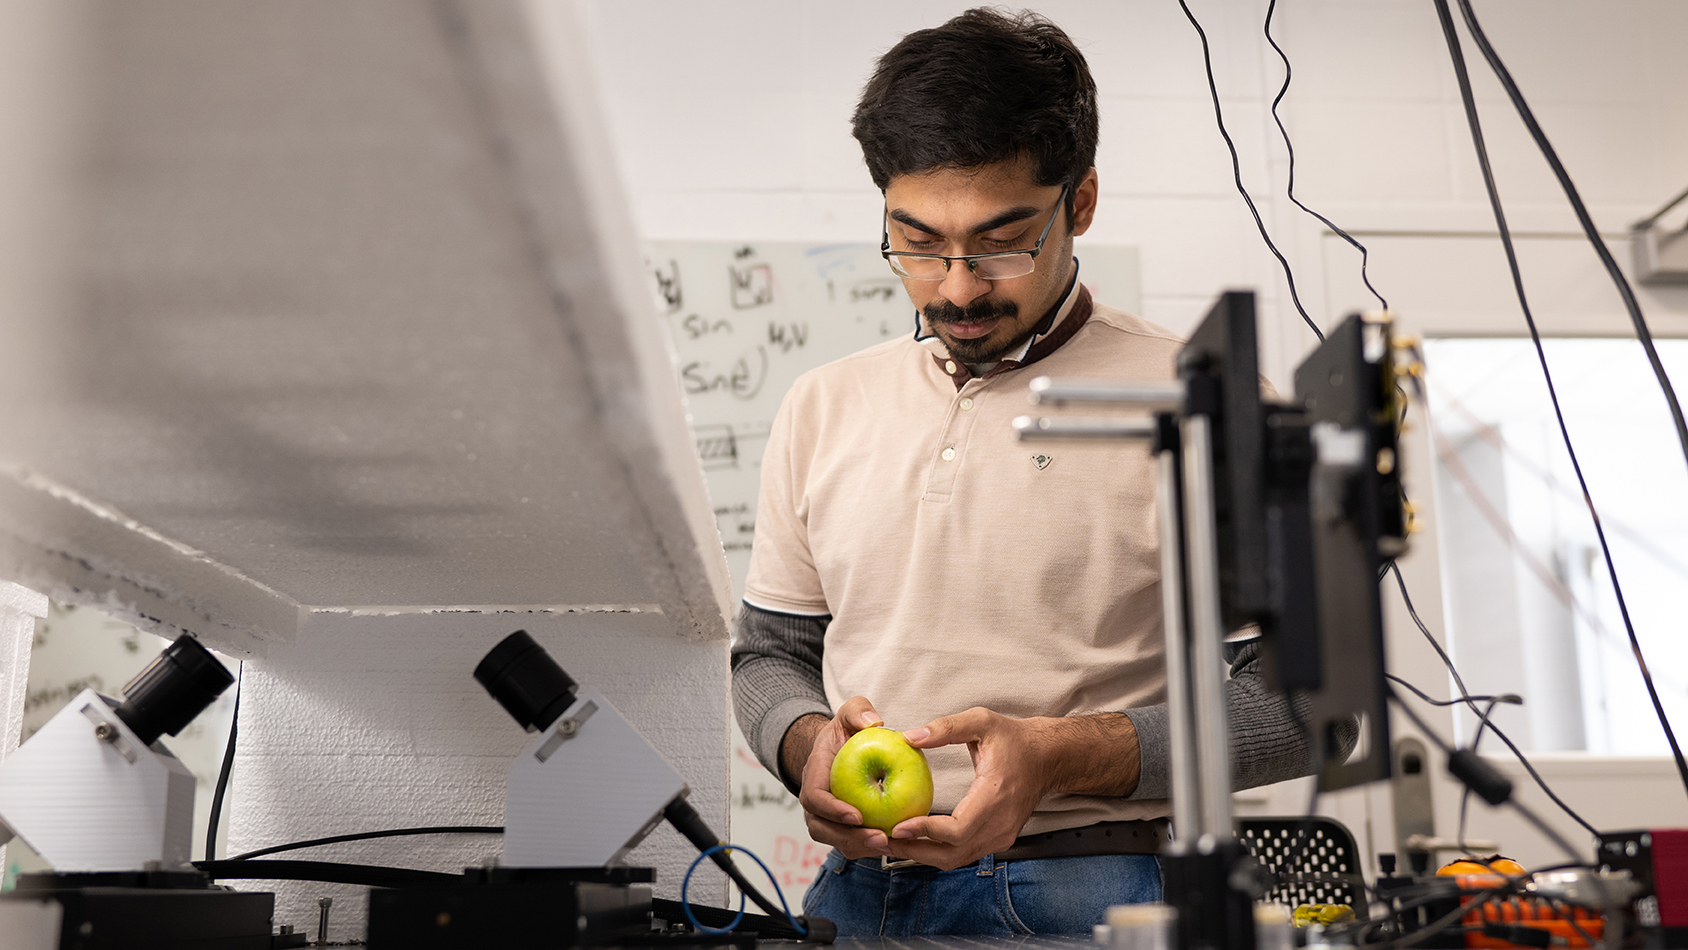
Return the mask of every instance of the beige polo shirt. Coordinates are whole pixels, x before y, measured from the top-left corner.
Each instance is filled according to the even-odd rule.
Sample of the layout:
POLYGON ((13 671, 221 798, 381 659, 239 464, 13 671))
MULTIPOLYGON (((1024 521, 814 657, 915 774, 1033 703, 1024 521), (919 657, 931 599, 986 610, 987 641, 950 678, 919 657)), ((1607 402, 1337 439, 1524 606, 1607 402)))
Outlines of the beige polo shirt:
MULTIPOLYGON (((898 338, 824 366, 800 377, 781 404, 766 448, 746 603, 772 612, 833 617, 825 636, 821 674, 833 709, 855 694, 866 696, 891 727, 905 729, 978 705, 1012 717, 1059 716, 1126 709, 1165 701, 1153 463, 1146 444, 1017 441, 1011 419, 1032 412, 1026 388, 1033 377, 1172 379, 1179 337, 1128 313, 1092 303, 1081 287, 1064 304, 1047 338, 1034 344, 1024 366, 1007 361, 979 379, 949 360, 937 338, 898 338)), ((1169 814, 1169 803, 1059 794, 1043 800, 1024 833, 1169 814)), ((974 777, 964 745, 928 751, 937 786, 933 811, 950 812, 974 777)))

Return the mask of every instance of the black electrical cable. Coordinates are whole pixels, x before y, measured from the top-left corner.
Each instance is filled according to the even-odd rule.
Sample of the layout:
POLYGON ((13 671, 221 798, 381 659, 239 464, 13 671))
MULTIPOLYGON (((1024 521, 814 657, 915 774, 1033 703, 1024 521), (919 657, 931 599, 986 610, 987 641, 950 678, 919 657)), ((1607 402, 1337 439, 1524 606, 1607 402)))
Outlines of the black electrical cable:
POLYGON ((1211 54, 1206 33, 1184 0, 1179 0, 1179 4, 1200 38, 1207 80, 1211 95, 1219 131, 1229 151, 1235 185, 1251 213, 1263 240, 1281 266, 1287 282, 1291 299, 1298 313, 1322 343, 1324 334, 1306 312, 1300 301, 1289 263, 1273 242, 1258 210, 1243 183, 1237 149, 1225 126, 1220 98, 1213 72, 1211 54))
MULTIPOLYGON (((1456 75, 1484 182, 1508 263, 1514 288, 1540 362, 1561 434, 1592 520, 1628 638, 1655 712, 1671 748, 1684 788, 1688 791, 1688 765, 1663 708, 1632 623, 1606 537, 1567 428, 1536 323, 1527 300, 1516 255, 1488 157, 1460 41, 1446 0, 1434 0, 1456 75)), ((1469 29, 1531 129, 1567 191, 1579 216, 1595 243, 1604 263, 1611 261, 1569 179, 1533 119, 1506 70, 1483 37, 1466 0, 1459 0, 1469 29)), ((1684 450, 1688 456, 1688 428, 1684 427, 1680 407, 1660 364, 1644 321, 1614 262, 1608 266, 1620 283, 1620 290, 1671 407, 1684 450)))
POLYGON ((1377 298, 1382 309, 1388 310, 1387 301, 1368 279, 1367 268, 1369 255, 1366 247, 1329 219, 1306 205, 1294 196, 1295 172, 1295 155, 1290 137, 1278 112, 1279 104, 1286 96, 1291 80, 1291 66, 1287 55, 1272 35, 1271 26, 1277 0, 1270 0, 1264 23, 1264 35, 1271 47, 1276 52, 1284 67, 1283 83, 1271 104, 1271 115, 1279 131, 1288 155, 1288 163, 1286 195, 1298 208, 1320 221, 1333 232, 1361 253, 1360 269, 1362 281, 1370 293, 1377 298))
MULTIPOLYGON (((1366 938, 1374 930, 1391 924, 1400 913, 1416 909, 1454 896, 1481 899, 1478 906, 1505 894, 1497 893, 1494 888, 1466 888, 1458 885, 1454 877, 1437 877, 1426 883, 1410 885, 1389 891, 1387 899, 1373 884, 1367 888, 1380 900, 1401 902, 1392 906, 1392 913, 1367 920, 1352 920, 1329 925, 1326 934, 1350 937, 1354 945, 1378 948, 1395 945, 1390 941, 1369 942, 1366 938)), ((1593 867, 1590 863, 1580 861, 1532 868, 1524 878, 1510 877, 1511 881, 1528 880, 1530 875, 1575 868, 1580 869, 1593 867)), ((1431 926, 1414 931, 1413 935, 1433 933, 1431 926)), ((1462 913, 1470 913, 1477 908, 1466 903, 1461 907, 1462 913)), ((1442 933, 1453 932, 1444 924, 1442 933)), ((1591 941, 1589 947, 1594 947, 1599 941, 1591 941)))
POLYGON ((1591 950, 1600 945, 1601 941, 1593 937, 1575 918, 1576 906, 1567 901, 1556 899, 1551 899, 1547 902, 1551 908, 1558 912, 1569 925, 1584 940, 1587 947, 1591 950))
POLYGON ((216 858, 215 851, 219 833, 221 816, 237 743, 239 711, 245 661, 241 660, 238 668, 233 709, 225 750, 210 809, 205 846, 205 860, 210 861, 216 858))
MULTIPOLYGON (((708 852, 725 842, 720 840, 692 806, 683 798, 676 798, 664 808, 664 818, 701 852, 708 852)), ((729 855, 726 848, 712 852, 709 856, 749 898, 771 916, 784 919, 788 912, 775 904, 760 892, 738 868, 729 855)), ((831 921, 821 917, 794 916, 796 927, 806 941, 830 943, 836 935, 836 925, 831 921)))
MULTIPOLYGON (((735 935, 753 934, 764 938, 801 940, 804 934, 792 927, 785 916, 773 917, 759 914, 745 913, 741 919, 735 911, 690 902, 691 913, 705 926, 719 928, 731 926, 735 935), (732 927, 735 918, 739 923, 732 927)), ((685 921, 685 909, 681 902, 654 897, 651 901, 653 916, 671 922, 685 921)))
POLYGON ((1483 892, 1474 900, 1468 903, 1462 902, 1459 907, 1418 930, 1391 941, 1378 945, 1386 950, 1396 950, 1414 946, 1444 931, 1447 927, 1460 921, 1468 914, 1479 910, 1491 901, 1505 897, 1519 885, 1510 879, 1505 882, 1483 892))
POLYGON ((1517 705, 1523 705, 1523 698, 1515 694, 1483 695, 1468 696, 1464 695, 1447 700, 1437 700, 1408 681, 1394 674, 1386 674, 1386 678, 1397 684, 1406 688, 1427 704, 1442 707, 1452 706, 1475 702, 1503 703, 1517 705))
POLYGON ((1370 940, 1373 932, 1386 927, 1397 939, 1401 933, 1393 927, 1401 915, 1427 905, 1453 897, 1479 896, 1485 890, 1472 890, 1460 887, 1449 877, 1436 877, 1431 884, 1410 885, 1390 891, 1386 896, 1373 885, 1366 886, 1374 900, 1390 903, 1390 913, 1366 919, 1352 919, 1327 925, 1326 932, 1332 946, 1348 945, 1374 947, 1383 945, 1390 937, 1377 941, 1370 940), (1344 945, 1339 938, 1345 938, 1350 942, 1344 945))
MULTIPOLYGON (((1444 649, 1428 629, 1416 610, 1396 562, 1390 561, 1389 568, 1394 572, 1400 594, 1412 620, 1440 658, 1452 677, 1462 697, 1468 697, 1466 704, 1474 714, 1490 728, 1507 746, 1536 784, 1551 801, 1581 826, 1595 836, 1598 831, 1567 804, 1552 790, 1518 746, 1479 709, 1464 682, 1453 662, 1444 649)), ((1420 690, 1413 688, 1413 692, 1423 695, 1420 690)))
POLYGON ((1426 722, 1391 690, 1388 696, 1427 738, 1449 757, 1449 768, 1469 786, 1478 778, 1487 780, 1479 790, 1490 803, 1497 805, 1504 802, 1574 860, 1580 860, 1580 854, 1560 833, 1511 794, 1511 783, 1495 772, 1468 750, 1455 749, 1430 728, 1426 722), (1469 770, 1461 773, 1455 767, 1465 765, 1469 770), (1489 786, 1501 786, 1498 790, 1489 786))
POLYGON ((435 826, 429 827, 406 828, 347 834, 293 842, 254 850, 230 857, 228 861, 240 861, 283 852, 345 842, 393 837, 450 834, 503 834, 503 826, 435 826))
MULTIPOLYGON (((214 879, 302 880, 387 887, 458 882, 459 876, 434 872, 333 862, 282 860, 252 860, 265 855, 338 843, 394 837, 445 834, 503 834, 503 826, 431 826, 355 833, 305 840, 249 851, 224 860, 207 859, 194 865, 214 879)), ((791 928, 786 913, 761 894, 729 859, 723 864, 718 855, 712 855, 744 893, 770 914, 765 919, 752 914, 737 930, 773 936, 791 935, 815 942, 830 942, 837 930, 831 922, 819 917, 797 917, 799 928, 791 928)), ((689 838, 713 842, 713 835, 696 812, 681 799, 679 808, 671 804, 665 815, 689 838)), ((731 913, 715 908, 707 908, 732 917, 731 913)), ((694 912, 707 906, 693 904, 694 912)))
POLYGON ((1470 896, 1475 898, 1468 903, 1462 899, 1467 895, 1461 894, 1462 900, 1457 910, 1451 911, 1420 929, 1374 946, 1385 950, 1412 947, 1435 935, 1464 932, 1461 922, 1466 915, 1477 911, 1492 902, 1509 896, 1513 886, 1510 881, 1470 896))
MULTIPOLYGON (((461 875, 404 868, 315 861, 280 860, 257 861, 229 859, 194 862, 194 866, 213 880, 278 880, 344 884, 390 888, 460 884, 464 880, 461 875)), ((802 934, 792 928, 784 915, 775 917, 747 914, 735 930, 741 933, 751 933, 770 938, 798 938, 802 934)), ((691 911, 707 924, 718 927, 735 917, 733 912, 694 903, 691 911)), ((652 910, 658 916, 674 922, 683 919, 680 902, 652 898, 652 910)))
POLYGON ((1466 26, 1491 69, 1495 74, 1562 188, 1584 232, 1618 292, 1668 404, 1685 460, 1688 461, 1688 425, 1672 384, 1655 347, 1650 330, 1629 283, 1606 246, 1577 189, 1525 100, 1520 90, 1479 24, 1469 0, 1457 0, 1466 26))
MULTIPOLYGON (((1455 842, 1468 854, 1472 851, 1466 845, 1466 834, 1469 802, 1472 791, 1467 785, 1461 791, 1459 812, 1455 842)), ((1473 753, 1477 752, 1485 729, 1491 725, 1491 716, 1499 699, 1491 698, 1474 733, 1470 748, 1473 753)))
POLYGON ((208 860, 194 862, 194 866, 213 880, 291 880, 348 884, 376 887, 398 887, 449 884, 462 882, 461 875, 401 868, 329 862, 288 860, 208 860))
MULTIPOLYGON (((1586 862, 1578 861, 1534 868, 1524 877, 1510 877, 1506 883, 1486 888, 1474 889, 1444 886, 1443 882, 1451 883, 1449 878, 1438 878, 1438 885, 1432 887, 1424 897, 1404 902, 1395 908, 1396 912, 1415 909, 1456 894, 1462 898, 1476 898, 1475 903, 1461 903, 1457 915, 1451 913, 1425 927, 1390 941, 1360 945, 1382 949, 1413 945, 1439 932, 1446 933, 1452 932, 1451 924, 1494 900, 1510 896, 1508 890, 1526 885, 1533 875, 1568 869, 1582 869, 1594 867, 1586 862)), ((1388 916, 1365 921, 1354 921, 1348 925, 1357 928, 1362 937, 1366 931, 1389 922, 1388 916)), ((1589 948, 1595 947, 1599 941, 1590 941, 1589 948)))

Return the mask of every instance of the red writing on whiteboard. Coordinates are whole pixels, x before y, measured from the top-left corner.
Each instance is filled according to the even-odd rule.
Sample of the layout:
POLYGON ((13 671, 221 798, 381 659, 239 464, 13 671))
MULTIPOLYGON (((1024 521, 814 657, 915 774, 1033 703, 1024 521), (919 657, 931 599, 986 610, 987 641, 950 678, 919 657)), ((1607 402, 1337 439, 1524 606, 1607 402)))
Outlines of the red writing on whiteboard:
MULTIPOLYGON (((803 840, 787 835, 777 835, 770 865, 782 889, 805 888, 812 882, 824 860, 830 852, 830 848, 809 840, 803 840)), ((800 895, 788 895, 788 899, 800 899, 800 895)))

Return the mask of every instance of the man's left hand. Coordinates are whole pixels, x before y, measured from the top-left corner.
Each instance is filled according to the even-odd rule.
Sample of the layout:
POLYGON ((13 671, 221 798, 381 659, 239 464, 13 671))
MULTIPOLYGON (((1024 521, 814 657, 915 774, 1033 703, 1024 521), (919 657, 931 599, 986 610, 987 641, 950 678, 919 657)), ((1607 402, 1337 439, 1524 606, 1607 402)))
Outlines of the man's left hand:
POLYGON ((1040 801, 1048 794, 1059 792, 1123 795, 1135 787, 1138 770, 1137 736, 1128 717, 1117 714, 1077 717, 1014 719, 979 706, 903 733, 912 746, 923 749, 966 743, 972 760, 976 777, 951 815, 931 815, 904 820, 893 829, 888 849, 894 855, 944 869, 959 868, 1012 845, 1040 801))

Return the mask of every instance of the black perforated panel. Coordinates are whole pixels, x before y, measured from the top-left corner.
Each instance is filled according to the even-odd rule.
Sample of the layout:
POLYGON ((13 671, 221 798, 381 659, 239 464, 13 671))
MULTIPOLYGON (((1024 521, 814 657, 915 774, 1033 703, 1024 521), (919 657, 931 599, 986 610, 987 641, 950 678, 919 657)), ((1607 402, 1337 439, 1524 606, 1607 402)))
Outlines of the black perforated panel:
POLYGON ((1320 817, 1304 824, 1303 818, 1251 818, 1237 822, 1237 836, 1262 865, 1278 877, 1280 883, 1263 897, 1263 901, 1291 908, 1305 904, 1349 904, 1361 918, 1366 917, 1366 900, 1359 853, 1352 835, 1341 823, 1333 819, 1320 817), (1310 835, 1310 840, 1303 844, 1305 835, 1310 835))

